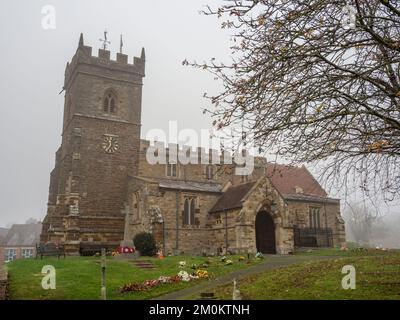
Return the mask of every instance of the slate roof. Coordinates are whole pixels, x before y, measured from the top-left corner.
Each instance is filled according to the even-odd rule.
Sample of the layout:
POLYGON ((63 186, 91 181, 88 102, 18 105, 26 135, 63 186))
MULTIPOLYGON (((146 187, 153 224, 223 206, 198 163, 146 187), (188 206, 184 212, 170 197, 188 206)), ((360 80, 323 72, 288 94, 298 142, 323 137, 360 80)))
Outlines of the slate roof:
POLYGON ((4 241, 3 246, 7 247, 11 247, 13 246, 18 247, 22 246, 31 247, 36 246, 34 245, 40 241, 40 235, 42 227, 41 223, 37 223, 35 224, 15 224, 10 228, 4 241))
POLYGON ((160 188, 165 189, 178 190, 199 192, 216 193, 221 193, 222 185, 217 183, 213 183, 193 181, 181 180, 161 178, 150 177, 134 176, 130 176, 130 179, 136 179, 142 181, 146 183, 158 184, 160 188))
POLYGON ((159 187, 162 188, 167 189, 182 190, 202 192, 220 193, 223 187, 219 184, 211 183, 196 182, 192 181, 172 180, 169 180, 165 179, 167 180, 160 180, 159 183, 159 187))
POLYGON ((328 195, 325 191, 310 173, 305 166, 299 167, 276 164, 267 164, 266 170, 266 174, 269 179, 276 189, 283 195, 300 195, 298 194, 321 197, 325 197, 328 195), (302 193, 296 192, 296 187, 302 188, 302 193))
POLYGON ((224 210, 229 210, 243 207, 242 206, 242 200, 248 193, 256 183, 258 181, 250 181, 252 182, 241 183, 243 184, 234 185, 228 188, 221 196, 217 201, 213 207, 209 211, 210 213, 223 211, 224 210))

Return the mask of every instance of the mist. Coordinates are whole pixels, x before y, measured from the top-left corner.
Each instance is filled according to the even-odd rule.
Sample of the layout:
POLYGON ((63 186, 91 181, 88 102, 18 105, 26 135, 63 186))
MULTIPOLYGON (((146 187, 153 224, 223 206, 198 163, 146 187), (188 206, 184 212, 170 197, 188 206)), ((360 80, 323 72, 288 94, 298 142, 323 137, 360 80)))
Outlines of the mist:
MULTIPOLYGON (((0 91, 1 95, 0 122, 1 163, 0 172, 0 199, 1 203, 0 226, 9 226, 14 223, 23 223, 30 218, 43 219, 46 213, 50 171, 54 165, 55 153, 60 144, 64 98, 62 92, 65 65, 72 57, 77 47, 80 33, 84 34, 85 44, 93 47, 93 54, 97 53, 104 30, 108 31, 112 60, 119 50, 119 38, 123 35, 124 53, 129 55, 129 61, 139 55, 142 47, 146 48, 146 76, 144 80, 142 108, 142 138, 154 127, 168 132, 168 120, 177 121, 179 130, 190 127, 196 131, 211 127, 211 119, 202 113, 203 107, 210 107, 209 101, 203 98, 204 93, 216 93, 222 87, 209 73, 181 65, 184 59, 200 62, 212 59, 229 61, 230 32, 220 29, 220 23, 217 19, 198 14, 205 4, 216 6, 219 2, 215 0, 200 1, 156 0, 147 1, 101 0, 39 1, 7 0, 0 3, 0 36, 3 42, 0 54, 0 91), (43 15, 42 10, 45 5, 54 6, 56 14, 56 29, 43 29, 42 24, 43 15)), ((395 203, 388 203, 378 200, 375 204, 386 230, 375 242, 387 246, 399 246, 398 232, 400 227, 399 206, 395 203)), ((332 196, 345 197, 342 190, 329 190, 332 196)), ((359 200, 360 195, 356 193, 349 197, 359 200)), ((346 205, 346 198, 342 203, 343 209, 346 205)))

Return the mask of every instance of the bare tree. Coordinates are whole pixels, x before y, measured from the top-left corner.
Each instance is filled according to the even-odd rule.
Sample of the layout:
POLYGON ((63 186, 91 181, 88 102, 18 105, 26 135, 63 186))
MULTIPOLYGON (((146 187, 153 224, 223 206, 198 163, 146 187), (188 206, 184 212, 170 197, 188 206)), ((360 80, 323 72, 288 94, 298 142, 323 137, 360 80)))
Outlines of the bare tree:
POLYGON ((354 239, 357 243, 362 244, 370 244, 372 234, 374 229, 380 230, 378 224, 380 217, 377 211, 374 211, 370 208, 365 205, 351 203, 347 205, 347 206, 344 212, 344 218, 347 224, 347 228, 354 239))
POLYGON ((227 0, 218 8, 208 8, 202 13, 223 19, 221 28, 230 28, 232 32, 232 61, 228 63, 217 63, 214 58, 207 63, 200 63, 184 61, 183 65, 189 65, 208 70, 224 83, 222 92, 214 96, 205 95, 215 105, 209 111, 214 118, 214 125, 219 129, 231 126, 242 125, 245 132, 253 132, 254 142, 261 150, 267 150, 296 163, 323 162, 325 177, 334 181, 345 182, 348 177, 356 176, 356 184, 368 192, 380 190, 392 198, 399 197, 400 186, 400 0, 267 0, 241 1, 227 0))

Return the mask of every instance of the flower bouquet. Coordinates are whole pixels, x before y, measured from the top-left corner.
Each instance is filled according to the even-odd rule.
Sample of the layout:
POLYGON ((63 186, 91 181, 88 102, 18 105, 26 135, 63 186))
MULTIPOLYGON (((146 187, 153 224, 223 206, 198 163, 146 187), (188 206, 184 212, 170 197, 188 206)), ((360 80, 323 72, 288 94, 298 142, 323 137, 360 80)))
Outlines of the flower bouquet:
POLYGON ((121 287, 120 291, 121 293, 132 292, 132 291, 134 292, 143 291, 147 289, 143 284, 133 283, 129 284, 127 284, 121 287))
POLYGON ((161 283, 160 282, 159 280, 145 280, 143 283, 143 285, 147 288, 152 288, 157 286, 161 283))
POLYGON ((160 276, 158 279, 159 282, 164 284, 165 283, 171 283, 172 281, 171 282, 171 277, 167 276, 160 276))
POLYGON ((117 252, 120 254, 132 254, 136 251, 135 250, 133 247, 121 246, 117 248, 117 252))
POLYGON ((208 278, 209 276, 208 271, 206 270, 200 269, 196 271, 196 275, 201 279, 204 278, 208 278))
POLYGON ((180 269, 181 268, 185 268, 186 266, 186 261, 180 261, 179 264, 180 269))
POLYGON ((181 280, 185 282, 189 282, 191 279, 190 275, 185 271, 180 271, 178 274, 178 276, 181 280))

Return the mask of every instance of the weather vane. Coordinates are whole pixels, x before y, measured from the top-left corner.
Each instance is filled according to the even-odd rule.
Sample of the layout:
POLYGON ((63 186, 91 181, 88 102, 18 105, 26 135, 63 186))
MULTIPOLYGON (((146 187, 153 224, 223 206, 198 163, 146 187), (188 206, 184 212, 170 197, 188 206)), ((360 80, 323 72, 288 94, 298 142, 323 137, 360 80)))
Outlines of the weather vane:
POLYGON ((107 50, 107 45, 110 44, 111 44, 111 42, 107 40, 107 31, 104 31, 104 39, 99 39, 99 42, 100 40, 103 44, 103 49, 106 50, 107 50))

